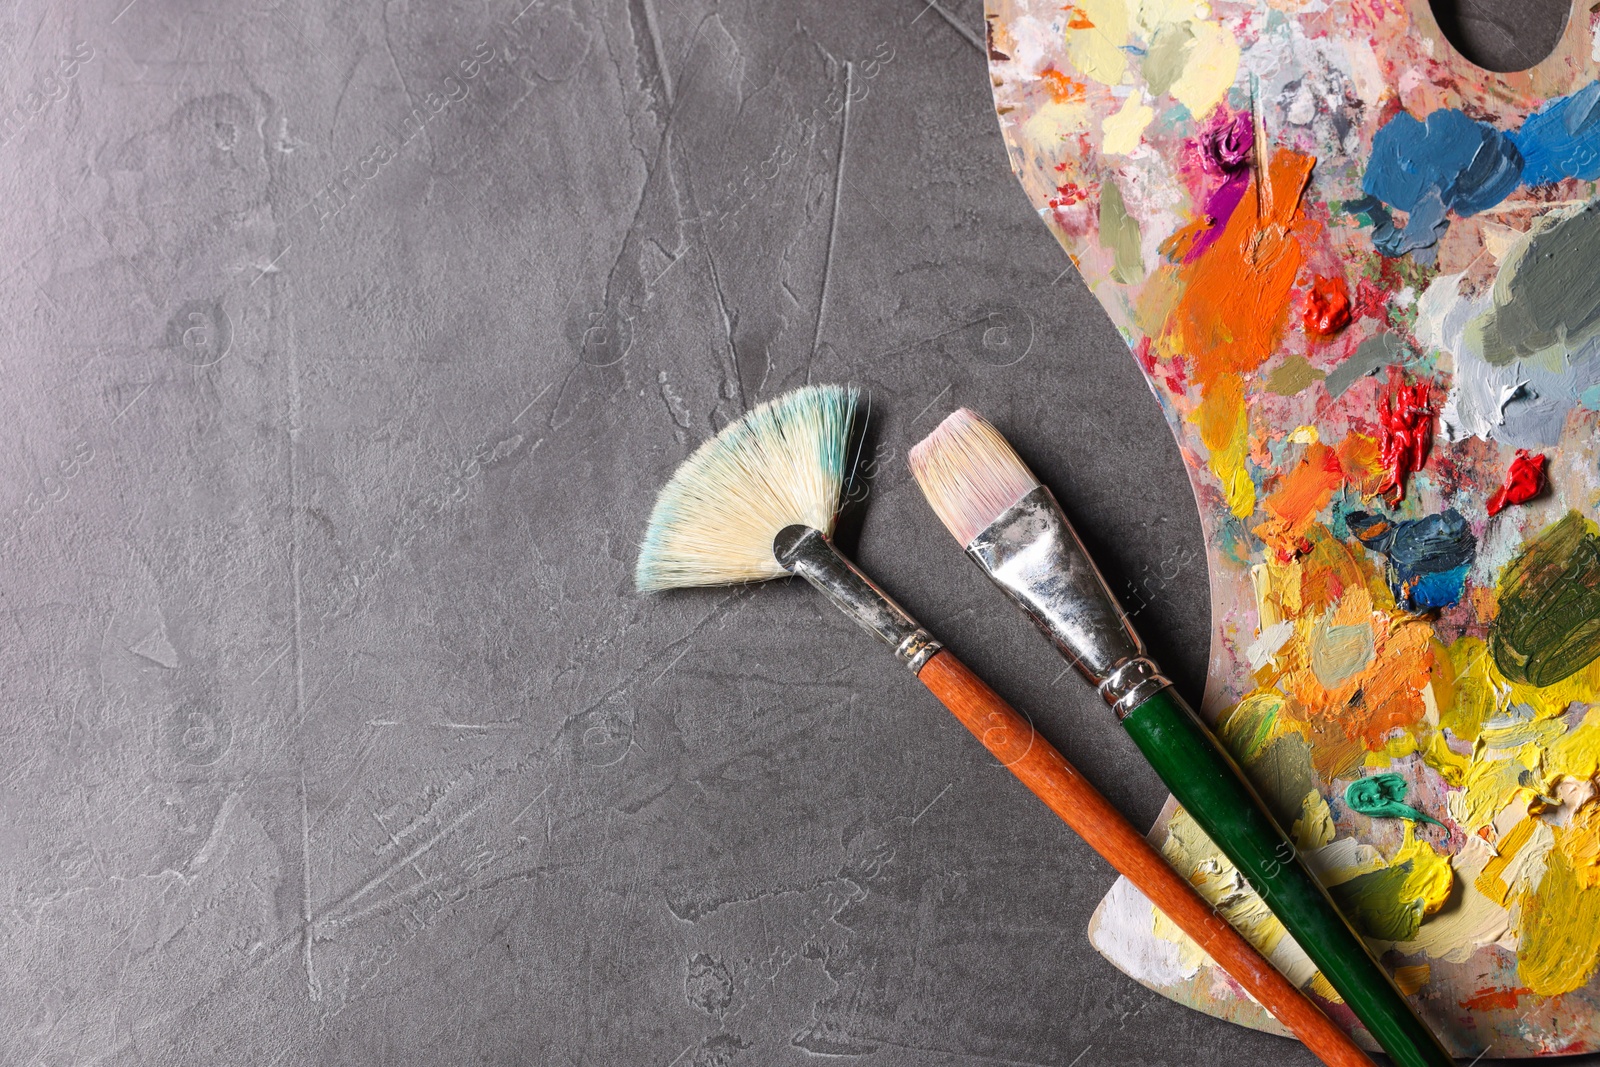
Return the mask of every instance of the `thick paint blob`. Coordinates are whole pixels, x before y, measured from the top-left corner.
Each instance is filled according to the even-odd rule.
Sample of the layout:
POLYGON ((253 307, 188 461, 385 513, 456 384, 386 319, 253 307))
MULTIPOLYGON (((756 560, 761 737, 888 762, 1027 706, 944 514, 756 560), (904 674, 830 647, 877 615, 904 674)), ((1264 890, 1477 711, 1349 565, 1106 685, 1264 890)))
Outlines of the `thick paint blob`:
POLYGON ((1345 801, 1354 810, 1373 818, 1401 818, 1443 826, 1439 821, 1404 803, 1408 788, 1407 781, 1400 775, 1392 772, 1373 775, 1352 781, 1345 791, 1345 801))
POLYGON ((1490 632, 1490 646, 1496 665, 1508 679, 1537 686, 1549 686, 1579 671, 1600 656, 1600 529, 1574 510, 1543 531, 1502 571, 1498 584, 1499 610, 1490 632))
POLYGON ((1317 276, 1308 295, 1303 322, 1307 333, 1320 338, 1332 337, 1351 323, 1350 302, 1346 286, 1342 278, 1329 278, 1317 276))
POLYGON ((1508 505, 1521 504, 1533 499, 1543 488, 1546 456, 1520 449, 1508 469, 1504 483, 1487 501, 1487 513, 1491 516, 1496 515, 1508 505))
POLYGON ((1407 384, 1395 381, 1380 407, 1378 417, 1381 430, 1381 456, 1386 475, 1379 491, 1394 494, 1396 500, 1404 500, 1408 475, 1422 469, 1431 448, 1434 425, 1434 413, 1429 396, 1430 391, 1427 383, 1407 384))
POLYGON ((1415 520, 1392 521, 1384 517, 1358 511, 1345 516, 1348 527, 1363 544, 1387 557, 1386 580, 1402 611, 1417 613, 1447 607, 1459 602, 1476 553, 1476 543, 1465 517, 1452 508, 1442 513, 1415 520))

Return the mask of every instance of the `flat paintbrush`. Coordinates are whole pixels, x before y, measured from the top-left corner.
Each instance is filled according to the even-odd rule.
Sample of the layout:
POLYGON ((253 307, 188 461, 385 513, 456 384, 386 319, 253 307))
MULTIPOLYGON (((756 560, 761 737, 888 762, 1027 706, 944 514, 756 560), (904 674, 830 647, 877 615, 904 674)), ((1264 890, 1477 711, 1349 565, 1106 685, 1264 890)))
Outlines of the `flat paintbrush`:
POLYGON ((1006 767, 1323 1060, 1334 1067, 1371 1067, 1371 1061, 1337 1026, 1280 974, 1164 861, 1159 852, 1085 779, 1020 716, 845 558, 830 541, 849 466, 846 453, 856 402, 855 390, 825 385, 800 389, 760 406, 704 444, 682 464, 657 498, 637 566, 636 581, 641 590, 752 582, 798 574, 846 614, 888 644, 899 658, 1006 767))
POLYGON ((1143 644, 1049 490, 1037 480, 1000 433, 973 412, 958 409, 910 452, 911 469, 931 506, 972 559, 1029 614, 1062 653, 1100 692, 1178 802, 1240 871, 1379 1044, 1401 1067, 1448 1067, 1454 1062, 1316 879, 1239 768, 1144 651, 1143 644))

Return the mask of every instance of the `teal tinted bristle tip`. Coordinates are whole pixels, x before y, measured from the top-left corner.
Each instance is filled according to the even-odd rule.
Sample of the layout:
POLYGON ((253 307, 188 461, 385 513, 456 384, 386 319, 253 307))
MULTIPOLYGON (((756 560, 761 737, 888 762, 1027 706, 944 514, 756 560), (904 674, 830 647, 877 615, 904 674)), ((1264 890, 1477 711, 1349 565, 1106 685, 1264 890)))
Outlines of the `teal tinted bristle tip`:
POLYGON ((799 522, 830 535, 851 465, 848 450, 859 394, 853 386, 825 385, 799 388, 762 404, 706 442, 681 464, 659 495, 649 521, 635 571, 636 586, 643 591, 766 580, 788 574, 773 557, 772 540, 779 530, 799 522))

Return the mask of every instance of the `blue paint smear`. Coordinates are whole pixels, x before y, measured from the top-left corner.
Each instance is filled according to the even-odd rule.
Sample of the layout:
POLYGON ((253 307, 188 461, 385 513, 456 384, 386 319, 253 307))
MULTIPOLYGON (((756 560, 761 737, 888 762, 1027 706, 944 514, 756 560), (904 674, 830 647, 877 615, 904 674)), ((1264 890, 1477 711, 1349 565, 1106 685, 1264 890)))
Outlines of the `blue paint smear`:
POLYGON ((1450 211, 1464 217, 1497 205, 1520 185, 1524 158, 1512 138, 1487 123, 1476 121, 1457 109, 1433 111, 1422 122, 1402 111, 1376 132, 1362 187, 1368 198, 1349 207, 1369 214, 1374 223, 1374 243, 1380 252, 1391 257, 1422 249, 1431 249, 1448 228, 1450 211), (1398 228, 1384 206, 1410 214, 1405 226, 1398 228))
POLYGON ((1476 543, 1466 519, 1453 508, 1440 513, 1415 520, 1394 521, 1381 516, 1355 510, 1344 517, 1349 530, 1367 547, 1388 557, 1385 578, 1401 610, 1417 614, 1454 605, 1464 593, 1465 581, 1475 557, 1476 543))
POLYGON ((1570 176, 1589 181, 1600 177, 1600 80, 1566 97, 1553 100, 1527 119, 1520 130, 1511 137, 1525 160, 1522 178, 1524 185, 1549 184, 1570 176))
POLYGON ((1503 132, 1456 109, 1440 109, 1420 120, 1402 111, 1377 131, 1363 180, 1364 198, 1346 204, 1346 211, 1367 215, 1372 222, 1374 247, 1387 257, 1416 253, 1419 260, 1432 263, 1434 248, 1447 229, 1451 212, 1463 218, 1497 205, 1519 187, 1553 183, 1566 178, 1600 180, 1600 83, 1600 79, 1568 95, 1551 99, 1513 132, 1503 132), (1409 216, 1404 226, 1395 225, 1393 211, 1405 211, 1409 216))

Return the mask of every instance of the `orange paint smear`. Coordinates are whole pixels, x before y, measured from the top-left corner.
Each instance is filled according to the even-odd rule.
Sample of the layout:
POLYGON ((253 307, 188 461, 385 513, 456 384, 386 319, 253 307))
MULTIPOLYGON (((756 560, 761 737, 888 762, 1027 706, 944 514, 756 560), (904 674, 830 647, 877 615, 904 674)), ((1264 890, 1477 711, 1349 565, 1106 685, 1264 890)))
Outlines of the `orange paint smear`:
POLYGON ((1341 486, 1345 479, 1339 456, 1333 449, 1319 442, 1308 447, 1300 462, 1263 501, 1263 506, 1271 518, 1255 527, 1254 531, 1268 547, 1277 553, 1280 560, 1286 560, 1308 549, 1303 535, 1317 515, 1341 486))
POLYGON ((1188 356, 1202 390, 1225 374, 1245 374, 1258 370, 1275 351, 1286 326, 1294 281, 1304 261, 1301 240, 1310 236, 1312 224, 1299 217, 1300 203, 1315 162, 1314 158, 1286 148, 1274 151, 1264 189, 1254 177, 1220 237, 1194 262, 1183 269, 1180 276, 1186 287, 1162 329, 1162 345, 1173 353, 1188 356))
POLYGON ((1531 989, 1524 987, 1515 987, 1504 989, 1483 988, 1475 995, 1459 1002, 1460 1007, 1474 1011, 1485 1011, 1493 1009, 1516 1009, 1520 997, 1532 993, 1531 989))
POLYGON ((1089 29, 1094 29, 1095 25, 1080 9, 1073 5, 1066 5, 1061 9, 1070 16, 1066 25, 1068 29, 1078 30, 1089 29))
POLYGON ((1340 463, 1351 486, 1364 496, 1377 493, 1387 477, 1387 472, 1383 465, 1380 442, 1369 435, 1351 432, 1341 439, 1337 446, 1340 463))
POLYGON ((1086 84, 1075 80, 1052 67, 1042 72, 1041 77, 1052 100, 1057 103, 1070 103, 1083 101, 1086 97, 1086 84))
MULTIPOLYGON (((1177 294, 1158 332, 1161 358, 1185 365, 1202 398, 1190 417, 1200 428, 1210 464, 1232 514, 1243 519, 1255 512, 1256 492, 1247 461, 1249 450, 1245 379, 1274 355, 1286 326, 1294 283, 1305 258, 1301 242, 1314 237, 1314 225, 1301 218, 1299 208, 1315 159, 1290 149, 1277 149, 1264 175, 1256 174, 1216 240, 1193 262, 1171 266, 1166 276, 1174 281, 1177 294)), ((1178 232, 1167 243, 1168 254, 1192 247, 1209 218, 1178 232)))
POLYGON ((1308 550, 1299 559, 1265 564, 1272 575, 1262 614, 1294 623, 1296 634, 1276 654, 1271 667, 1257 673, 1258 684, 1277 688, 1290 699, 1285 712, 1311 743, 1313 764, 1327 778, 1349 775, 1367 753, 1382 749, 1391 730, 1416 728, 1428 711, 1422 694, 1431 681, 1436 652, 1432 626, 1395 610, 1382 580, 1369 561, 1356 555, 1321 525, 1313 522, 1303 537, 1308 550), (1357 669, 1330 674, 1332 648, 1355 646, 1372 650, 1357 669))

